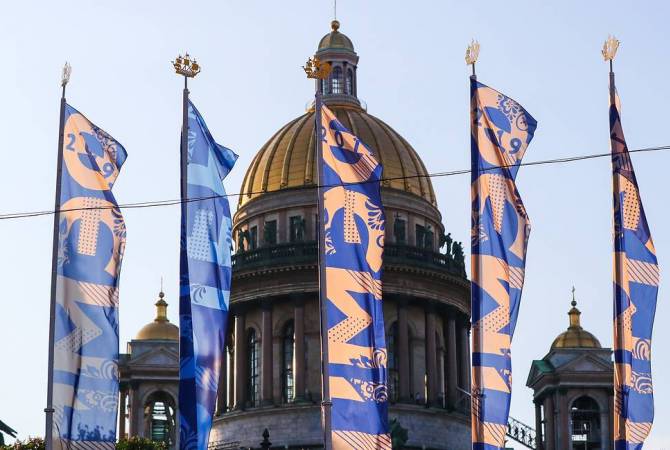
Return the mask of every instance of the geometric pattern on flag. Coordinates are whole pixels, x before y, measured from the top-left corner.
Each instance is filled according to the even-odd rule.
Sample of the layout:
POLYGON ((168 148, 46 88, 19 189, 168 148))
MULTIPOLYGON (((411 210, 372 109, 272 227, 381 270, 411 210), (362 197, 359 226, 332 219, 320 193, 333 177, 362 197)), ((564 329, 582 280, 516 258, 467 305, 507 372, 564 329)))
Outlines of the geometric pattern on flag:
POLYGON ((375 435, 366 433, 358 432, 335 431, 333 434, 333 447, 340 449, 363 450, 376 450, 382 448, 391 448, 391 440, 389 435, 375 435))
POLYGON ((320 129, 323 165, 320 169, 323 188, 322 230, 326 247, 320 260, 326 266, 321 288, 326 311, 328 356, 328 384, 332 401, 331 414, 331 437, 334 450, 355 449, 391 449, 388 421, 388 396, 386 374, 387 358, 384 333, 381 278, 385 220, 381 202, 380 183, 382 168, 369 148, 339 122, 337 117, 324 105, 316 124, 320 129))
POLYGON ((64 116, 64 133, 62 173, 58 236, 54 354, 53 406, 55 411, 52 435, 56 442, 66 443, 68 448, 83 449, 112 449, 116 438, 116 420, 118 389, 118 284, 126 233, 124 220, 112 193, 112 188, 127 155, 125 149, 109 135, 89 121, 73 107, 66 105, 64 116))
POLYGON ((530 228, 530 222, 515 184, 516 175, 528 145, 532 139, 537 125, 535 119, 516 101, 477 81, 471 77, 471 128, 472 158, 471 183, 472 205, 472 385, 471 412, 473 448, 501 449, 505 447, 505 436, 510 405, 512 384, 511 345, 524 281, 526 252, 530 228))
POLYGON ((609 111, 613 189, 614 241, 614 318, 613 325, 615 365, 614 372, 614 438, 616 448, 641 448, 651 429, 654 417, 653 386, 651 370, 651 342, 660 276, 655 250, 643 206, 632 162, 626 143, 620 118, 618 96, 615 92, 612 75, 611 95, 609 111))

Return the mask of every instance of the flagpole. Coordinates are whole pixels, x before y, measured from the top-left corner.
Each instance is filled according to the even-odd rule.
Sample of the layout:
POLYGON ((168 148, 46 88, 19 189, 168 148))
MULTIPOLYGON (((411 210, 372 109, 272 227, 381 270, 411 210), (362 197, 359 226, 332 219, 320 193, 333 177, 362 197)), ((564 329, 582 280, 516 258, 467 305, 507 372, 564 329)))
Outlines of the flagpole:
MULTIPOLYGON (((478 58, 480 46, 477 41, 472 40, 470 45, 467 47, 465 59, 467 65, 471 65, 472 69, 472 73, 470 77, 471 81, 476 81, 476 71, 475 66, 478 58)), ((480 337, 476 336, 478 334, 474 327, 471 336, 471 354, 470 369, 471 377, 476 376, 476 372, 474 369, 472 355, 475 353, 481 353, 479 346, 481 342, 480 337)), ((481 274, 480 266, 481 262, 479 255, 475 253, 471 247, 471 275, 474 281, 476 281, 475 276, 481 274)), ((476 127, 474 122, 475 118, 476 99, 471 95, 470 111, 471 127, 471 135, 476 127)), ((472 392, 472 387, 470 393, 471 411, 475 410, 473 403, 481 401, 479 392, 472 392)), ((477 167, 471 167, 473 177, 476 172, 477 167)), ((473 138, 476 142, 479 136, 475 132, 473 138)), ((471 432, 474 443, 475 432, 474 428, 471 432)), ((471 387, 473 384, 478 387, 481 386, 481 383, 471 383, 471 387)), ((471 420, 471 426, 475 427, 475 421, 471 420)), ((471 311, 474 312, 471 297, 471 311)))
POLYGON ((182 124, 180 154, 180 178, 181 182, 180 187, 181 191, 182 209, 187 199, 187 174, 188 152, 188 105, 189 101, 188 78, 193 78, 200 73, 201 68, 194 57, 193 60, 187 52, 184 56, 179 55, 172 63, 176 73, 184 77, 184 84, 182 104, 182 124))
POLYGON ((315 147, 317 166, 316 177, 317 191, 318 223, 319 283, 319 300, 320 318, 321 360, 322 395, 322 423, 324 450, 332 450, 332 422, 331 418, 332 400, 330 396, 329 375, 328 339, 327 334, 328 330, 327 311, 327 295, 325 283, 326 279, 325 268, 325 242, 323 216, 324 205, 323 200, 323 156, 321 130, 322 95, 320 86, 321 80, 326 79, 330 72, 331 66, 327 63, 323 63, 315 57, 308 60, 306 66, 303 66, 308 78, 315 80, 315 147))
MULTIPOLYGON (((616 108, 615 76, 613 70, 613 60, 619 47, 619 41, 611 35, 605 42, 603 46, 602 53, 604 59, 609 62, 609 86, 610 108, 610 121, 611 119, 611 107, 616 108)), ((613 429, 612 438, 615 446, 617 436, 625 435, 625 426, 626 422, 621 420, 615 420, 612 424, 613 429), (617 422, 621 430, 615 430, 614 427, 617 422)), ((615 283, 619 280, 623 280, 623 269, 620 258, 615 255, 614 262, 615 283)), ((612 178, 613 193, 620 193, 619 177, 615 175, 612 178)), ((616 340, 616 336, 623 336, 623 330, 616 330, 620 323, 616 319, 616 305, 615 307, 614 335, 616 340)), ((616 243, 617 237, 614 233, 614 250, 616 253, 616 243)), ((614 374, 616 380, 617 375, 617 369, 615 363, 614 374)), ((613 393, 616 399, 616 382, 613 393)), ((618 413, 615 410, 613 417, 616 418, 618 413)), ((613 344, 615 348, 619 347, 615 341, 613 344)), ((616 227, 615 222, 612 227, 616 227)), ((614 148, 610 149, 613 153, 614 148)), ((614 206, 616 208, 616 199, 614 206)))
POLYGON ((61 83, 62 91, 60 103, 59 130, 57 158, 56 186, 54 208, 53 237, 50 303, 48 362, 47 404, 44 410, 46 415, 45 426, 45 444, 46 450, 53 450, 53 394, 54 360, 55 321, 56 309, 57 279, 59 231, 63 154, 64 132, 64 119, 66 103, 65 91, 71 75, 71 66, 66 62, 62 71, 61 83))

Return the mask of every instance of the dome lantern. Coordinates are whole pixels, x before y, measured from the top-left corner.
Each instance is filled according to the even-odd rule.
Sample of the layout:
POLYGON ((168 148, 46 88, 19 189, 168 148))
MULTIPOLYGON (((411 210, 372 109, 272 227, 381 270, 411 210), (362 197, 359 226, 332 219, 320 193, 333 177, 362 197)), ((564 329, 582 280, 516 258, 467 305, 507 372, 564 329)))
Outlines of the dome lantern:
POLYGON ((178 327, 170 322, 167 316, 167 308, 168 304, 164 299, 165 294, 161 291, 159 294, 159 300, 155 303, 156 309, 156 317, 154 321, 144 326, 138 333, 135 340, 170 340, 179 341, 179 331, 178 327))
POLYGON ((317 88, 323 96, 324 104, 350 104, 360 107, 360 102, 357 97, 357 82, 356 77, 357 65, 359 58, 354 49, 353 43, 348 37, 339 31, 340 21, 334 20, 331 23, 331 32, 323 37, 319 43, 315 56, 331 65, 332 69, 329 78, 322 80, 317 80, 317 88))
POLYGON ((580 319, 581 311, 576 307, 577 303, 575 297, 575 290, 574 286, 572 291, 573 297, 571 303, 572 308, 568 311, 569 319, 569 325, 568 329, 559 335, 552 344, 551 349, 566 348, 602 348, 599 340, 591 333, 583 329, 580 319))

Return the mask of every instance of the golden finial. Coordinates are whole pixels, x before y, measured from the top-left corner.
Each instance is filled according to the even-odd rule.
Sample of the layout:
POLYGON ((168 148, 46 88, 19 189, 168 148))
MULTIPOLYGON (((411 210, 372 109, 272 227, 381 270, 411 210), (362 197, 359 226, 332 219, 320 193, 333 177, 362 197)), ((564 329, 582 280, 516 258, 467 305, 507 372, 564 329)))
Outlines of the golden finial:
POLYGON ((467 65, 474 65, 477 61, 479 55, 480 45, 477 41, 473 39, 470 44, 467 48, 465 56, 465 60, 467 65))
POLYGON ((330 73, 331 69, 331 65, 327 62, 323 62, 315 56, 315 57, 308 59, 305 66, 303 68, 308 78, 315 79, 323 79, 327 78, 330 73))
POLYGON ((194 57, 193 60, 187 52, 182 58, 181 53, 172 63, 175 69, 176 73, 182 75, 186 77, 191 78, 195 77, 201 70, 201 68, 194 57))
POLYGON ((575 293, 576 290, 573 284, 572 291, 572 300, 571 305, 576 308, 577 302, 576 303, 575 293))
POLYGON ((334 19, 331 23, 331 28, 333 32, 337 32, 340 26, 340 22, 336 19, 334 19))
POLYGON ((613 36, 609 36, 605 42, 602 49, 602 55, 605 61, 611 61, 615 58, 620 42, 613 36))
POLYGON ((71 65, 67 62, 65 62, 65 64, 62 70, 61 85, 63 87, 65 87, 68 83, 71 75, 72 69, 71 65))

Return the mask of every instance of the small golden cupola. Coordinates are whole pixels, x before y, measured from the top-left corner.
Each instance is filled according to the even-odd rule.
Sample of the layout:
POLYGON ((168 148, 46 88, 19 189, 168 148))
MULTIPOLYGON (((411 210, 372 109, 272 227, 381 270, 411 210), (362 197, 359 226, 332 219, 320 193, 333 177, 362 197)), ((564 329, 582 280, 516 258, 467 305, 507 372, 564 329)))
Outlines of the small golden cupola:
POLYGON ((576 308, 577 304, 575 297, 575 290, 573 286, 573 298, 571 303, 572 307, 568 313, 569 317, 569 325, 568 329, 559 335, 557 337, 552 344, 551 349, 570 348, 602 348, 598 339, 591 333, 583 329, 580 322, 581 311, 576 308))
POLYGON ((156 309, 156 317, 154 321, 144 326, 138 333, 135 340, 164 340, 179 341, 179 331, 178 327, 170 322, 167 316, 167 308, 168 304, 164 299, 165 294, 161 291, 159 294, 159 300, 155 303, 156 309))

